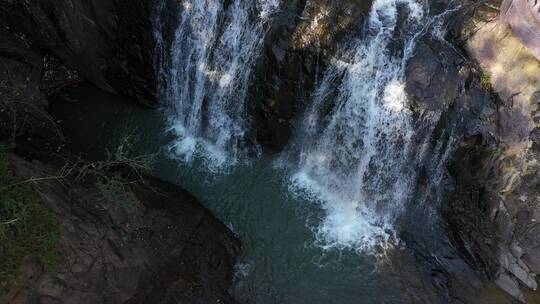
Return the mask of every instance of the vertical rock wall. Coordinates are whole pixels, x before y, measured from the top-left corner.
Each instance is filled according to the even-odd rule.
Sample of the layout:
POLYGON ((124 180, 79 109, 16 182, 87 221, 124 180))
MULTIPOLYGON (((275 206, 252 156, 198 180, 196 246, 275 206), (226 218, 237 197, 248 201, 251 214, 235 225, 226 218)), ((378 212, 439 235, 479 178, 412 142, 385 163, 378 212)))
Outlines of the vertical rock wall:
POLYGON ((458 150, 451 165, 451 169, 456 181, 456 190, 449 203, 447 216, 456 245, 460 247, 466 259, 479 270, 485 273, 501 288, 520 301, 528 301, 525 290, 537 290, 537 276, 540 272, 540 165, 540 136, 540 63, 514 26, 508 27, 514 23, 519 3, 515 0, 508 8, 508 1, 503 4, 503 16, 499 17, 497 1, 489 1, 479 5, 471 5, 464 23, 459 26, 459 38, 470 57, 478 64, 482 86, 492 94, 494 111, 482 125, 483 131, 462 144, 458 150))
POLYGON ((51 54, 60 59, 63 63, 80 72, 83 76, 103 89, 132 97, 147 105, 155 105, 155 83, 156 79, 153 64, 153 40, 150 16, 152 9, 152 1, 106 0, 91 1, 77 0, 46 0, 42 1, 0 0, 0 27, 18 35, 43 55, 51 54))

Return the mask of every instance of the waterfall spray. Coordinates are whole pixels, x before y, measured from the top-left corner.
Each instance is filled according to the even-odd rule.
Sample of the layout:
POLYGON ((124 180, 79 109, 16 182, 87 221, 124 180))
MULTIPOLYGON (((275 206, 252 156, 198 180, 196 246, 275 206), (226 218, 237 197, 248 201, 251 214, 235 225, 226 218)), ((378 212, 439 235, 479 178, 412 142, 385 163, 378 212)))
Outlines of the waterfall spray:
MULTIPOLYGON (((197 157, 204 159, 208 168, 217 169, 236 163, 258 147, 247 143, 248 119, 246 113, 246 97, 253 66, 261 50, 263 35, 262 24, 279 5, 279 0, 266 0, 248 1, 234 0, 227 4, 220 0, 183 0, 178 7, 178 20, 170 44, 166 43, 163 38, 159 13, 155 23, 158 28, 156 38, 161 55, 160 90, 166 103, 165 111, 170 129, 176 138, 170 147, 173 156, 187 162, 197 157)), ((163 1, 157 5, 164 6, 163 1)))
POLYGON ((344 60, 336 59, 328 69, 315 95, 313 103, 305 115, 295 141, 286 153, 287 159, 294 159, 294 171, 290 179, 292 191, 319 203, 325 214, 316 227, 317 244, 325 249, 340 248, 373 253, 396 246, 399 242, 395 226, 396 221, 412 197, 418 176, 417 169, 425 157, 429 138, 436 123, 427 124, 426 130, 419 132, 409 107, 405 89, 405 65, 413 52, 417 41, 433 18, 427 16, 424 5, 414 0, 375 0, 367 20, 366 37, 348 44, 344 60), (406 12, 404 19, 400 17, 400 9, 406 12), (333 110, 326 115, 329 104, 333 110))

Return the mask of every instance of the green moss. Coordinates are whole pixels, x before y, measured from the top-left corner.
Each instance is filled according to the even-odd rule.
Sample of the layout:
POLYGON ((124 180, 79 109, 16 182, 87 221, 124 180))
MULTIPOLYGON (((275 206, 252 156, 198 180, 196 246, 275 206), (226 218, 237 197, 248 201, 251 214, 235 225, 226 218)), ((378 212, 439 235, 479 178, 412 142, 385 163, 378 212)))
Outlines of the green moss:
POLYGON ((492 91, 493 91, 492 83, 491 82, 491 78, 489 74, 483 73, 485 74, 482 74, 480 81, 481 86, 486 90, 491 92, 492 91))
POLYGON ((10 170, 7 155, 9 148, 4 145, 0 145, 0 294, 6 291, 15 278, 17 271, 26 259, 33 259, 42 264, 46 269, 50 269, 62 262, 63 258, 59 245, 61 223, 58 217, 41 203, 37 195, 29 184, 18 184, 10 170))

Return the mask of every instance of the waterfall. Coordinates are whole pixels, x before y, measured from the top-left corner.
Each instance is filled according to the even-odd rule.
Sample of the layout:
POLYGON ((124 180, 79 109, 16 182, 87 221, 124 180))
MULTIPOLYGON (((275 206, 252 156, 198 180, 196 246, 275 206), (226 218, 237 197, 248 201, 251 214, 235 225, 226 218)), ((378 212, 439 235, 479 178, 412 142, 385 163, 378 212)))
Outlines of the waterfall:
MULTIPOLYGON (((405 65, 413 52, 418 39, 433 22, 441 22, 440 16, 430 17, 426 10, 427 4, 411 0, 374 0, 362 38, 354 39, 342 46, 326 71, 284 157, 293 170, 289 180, 291 192, 319 203, 325 214, 315 228, 317 243, 326 249, 345 248, 363 252, 391 248, 399 243, 395 226, 407 203, 415 194, 419 168, 423 162, 437 162, 428 171, 440 171, 449 152, 447 144, 440 143, 434 148, 429 141, 441 113, 437 113, 418 122, 410 109, 405 91, 405 65)), ((253 152, 258 153, 258 148, 248 134, 249 122, 246 112, 246 97, 254 63, 261 53, 264 36, 263 25, 280 4, 280 0, 194 0, 172 1, 162 0, 157 3, 154 22, 160 72, 159 90, 165 103, 164 109, 170 130, 175 137, 170 150, 173 156, 187 162, 200 157, 211 170, 235 164, 253 152), (173 15, 169 10, 172 2, 177 11, 173 15), (173 29, 168 31, 167 26, 173 18, 173 29)), ((433 35, 442 36, 439 23, 433 35)), ((434 172, 435 180, 441 180, 442 172, 434 172)), ((453 142, 449 134, 446 142, 453 142)))
POLYGON ((406 204, 412 197, 418 176, 417 168, 426 157, 431 159, 429 139, 438 117, 434 117, 420 124, 416 123, 410 110, 405 91, 405 66, 413 51, 418 37, 425 32, 426 26, 433 18, 428 17, 424 5, 413 0, 375 0, 367 20, 365 37, 349 43, 341 56, 332 63, 318 87, 312 104, 301 122, 295 141, 286 153, 287 162, 293 162, 293 173, 290 179, 291 191, 320 203, 324 216, 316 226, 317 243, 325 249, 336 248, 368 252, 383 250, 395 246, 398 242, 395 225, 406 204))
POLYGON ((168 14, 166 0, 157 3, 155 23, 156 39, 158 45, 160 70, 159 91, 166 103, 165 110, 170 129, 176 138, 171 145, 172 156, 188 162, 199 156, 204 160, 208 168, 214 169, 233 164, 257 147, 248 144, 246 108, 245 100, 253 66, 261 50, 263 34, 263 23, 279 5, 279 0, 233 0, 229 1, 215 0, 187 0, 179 1, 177 16, 174 33, 168 42, 164 35, 166 25, 165 16, 168 14))

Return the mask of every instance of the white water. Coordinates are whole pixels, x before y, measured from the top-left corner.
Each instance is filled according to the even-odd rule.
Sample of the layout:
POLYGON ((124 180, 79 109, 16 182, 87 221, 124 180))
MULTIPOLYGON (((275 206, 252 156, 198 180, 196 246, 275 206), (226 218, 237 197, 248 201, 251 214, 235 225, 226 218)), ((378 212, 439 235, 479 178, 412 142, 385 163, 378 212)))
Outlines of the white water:
POLYGON ((296 168, 290 180, 294 192, 319 202, 325 213, 324 217, 316 227, 317 243, 325 249, 336 248, 368 252, 383 251, 398 244, 395 228, 396 221, 414 192, 417 176, 416 169, 427 153, 428 140, 423 144, 417 144, 418 133, 431 134, 431 130, 416 132, 412 114, 409 110, 405 90, 404 67, 414 48, 416 40, 431 18, 425 16, 424 5, 413 0, 375 0, 369 16, 367 37, 349 44, 350 52, 343 54, 346 59, 338 60, 327 70, 318 90, 313 104, 306 114, 291 150, 296 160, 296 168), (408 18, 399 24, 399 10, 405 10, 408 18), (400 40, 402 52, 396 52, 395 39, 396 35, 400 40), (325 114, 329 108, 333 109, 330 114, 325 114))
MULTIPOLYGON (((235 163, 257 148, 247 144, 248 137, 246 133, 248 121, 246 115, 246 95, 253 65, 259 55, 263 34, 262 24, 279 5, 279 0, 232 0, 226 8, 223 0, 183 0, 180 4, 178 22, 172 43, 168 46, 164 43, 162 19, 156 21, 156 37, 162 52, 161 86, 160 91, 164 93, 167 104, 167 114, 170 130, 177 136, 171 147, 172 155, 188 163, 197 157, 204 159, 208 169, 218 169, 235 163)), ((164 5, 162 1, 157 11, 164 11, 164 5)))
MULTIPOLYGON (((366 36, 347 45, 340 59, 335 59, 332 66, 327 70, 288 154, 289 159, 294 159, 294 172, 290 179, 292 192, 320 203, 325 215, 315 228, 317 244, 326 249, 337 248, 368 252, 380 252, 399 244, 395 228, 397 220, 414 194, 420 164, 425 161, 438 161, 433 170, 438 169, 444 162, 446 151, 432 151, 429 141, 439 115, 422 125, 426 130, 419 130, 409 110, 405 89, 405 65, 414 50, 417 39, 435 19, 428 16, 424 9, 425 5, 414 0, 375 0, 368 19, 366 36), (397 16, 404 11, 406 18, 397 16)), ((156 18, 156 38, 161 49, 161 89, 167 102, 168 125, 176 138, 171 146, 172 155, 188 163, 198 157, 203 159, 210 170, 231 166, 246 157, 253 146, 246 132, 249 128, 246 113, 246 96, 254 62, 258 58, 264 36, 263 24, 279 6, 279 0, 234 0, 225 8, 222 0, 184 0, 179 7, 178 21, 171 44, 165 43, 160 19, 156 18)), ((160 13, 167 10, 161 1, 160 13)), ((441 173, 435 179, 442 180, 441 173)))

